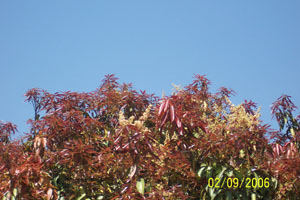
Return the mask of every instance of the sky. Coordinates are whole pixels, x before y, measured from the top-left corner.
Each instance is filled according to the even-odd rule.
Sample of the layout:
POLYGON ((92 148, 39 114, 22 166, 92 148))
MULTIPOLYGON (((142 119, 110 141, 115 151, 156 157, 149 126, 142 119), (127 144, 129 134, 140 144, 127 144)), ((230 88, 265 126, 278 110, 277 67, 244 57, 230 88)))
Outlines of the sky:
POLYGON ((168 96, 172 91, 172 83, 183 87, 192 82, 194 74, 205 75, 212 83, 210 91, 214 92, 221 87, 232 88, 237 94, 231 100, 236 105, 242 103, 245 99, 254 101, 261 107, 262 121, 277 129, 276 121, 271 119, 270 106, 281 94, 290 95, 296 106, 300 106, 299 80, 300 70, 300 1, 296 0, 283 1, 279 0, 252 1, 224 0, 209 1, 205 0, 150 0, 112 0, 108 1, 98 0, 81 1, 75 0, 59 0, 45 1, 29 0, 25 1, 17 0, 6 1, 2 0, 0 6, 0 121, 16 123, 19 131, 15 137, 30 131, 26 121, 34 115, 32 105, 25 101, 24 93, 32 88, 40 88, 52 92, 65 91, 88 92, 96 90, 106 74, 116 74, 120 83, 132 83, 135 90, 143 90, 161 96, 163 89, 168 96))

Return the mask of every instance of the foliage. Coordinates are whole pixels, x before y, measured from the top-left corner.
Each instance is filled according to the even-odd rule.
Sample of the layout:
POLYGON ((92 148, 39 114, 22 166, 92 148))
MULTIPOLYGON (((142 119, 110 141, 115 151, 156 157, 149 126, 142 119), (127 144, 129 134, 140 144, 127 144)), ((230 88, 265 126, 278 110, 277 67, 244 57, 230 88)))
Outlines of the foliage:
POLYGON ((27 100, 34 105, 34 118, 28 121, 31 125, 30 133, 20 141, 11 141, 10 136, 17 130, 13 124, 0 122, 0 198, 6 199, 164 199, 296 199, 300 194, 300 116, 294 118, 292 113, 296 107, 288 96, 284 95, 273 104, 272 112, 280 126, 280 130, 276 132, 270 130, 268 125, 263 125, 259 119, 260 115, 255 103, 248 101, 236 106, 231 103, 229 99, 235 92, 222 87, 216 94, 209 92, 209 81, 204 76, 196 75, 194 81, 183 89, 179 88, 171 96, 160 99, 143 91, 138 92, 132 89, 131 84, 119 84, 113 75, 107 75, 102 84, 97 90, 89 93, 68 92, 51 94, 41 89, 31 89, 26 94, 27 100), (240 184, 247 178, 265 181, 263 187, 246 187, 246 184, 240 184), (217 178, 227 183, 223 187, 210 187, 208 182, 217 178), (233 186, 229 187, 228 180, 234 180, 233 186), (267 138, 271 133, 272 139, 267 138))

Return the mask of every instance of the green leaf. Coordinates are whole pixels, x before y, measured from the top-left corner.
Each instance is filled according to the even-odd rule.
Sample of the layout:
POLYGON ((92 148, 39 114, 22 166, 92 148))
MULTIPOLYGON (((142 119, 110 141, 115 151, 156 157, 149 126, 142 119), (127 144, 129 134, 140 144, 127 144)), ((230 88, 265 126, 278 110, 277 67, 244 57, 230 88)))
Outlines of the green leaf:
MULTIPOLYGON (((239 177, 239 173, 237 176, 236 173, 237 171, 230 170, 226 172, 226 174, 228 177, 232 177, 234 175, 238 177, 239 179, 238 175, 239 177)), ((240 177, 242 177, 241 174, 240 177)))
POLYGON ((145 189, 147 192, 151 192, 152 188, 150 184, 148 184, 145 189))
POLYGON ((59 179, 59 175, 55 177, 53 181, 53 185, 57 187, 58 185, 57 180, 59 179))
POLYGON ((211 198, 211 200, 213 200, 216 196, 215 191, 214 193, 214 188, 210 187, 209 190, 209 194, 211 198))
POLYGON ((253 193, 251 195, 251 200, 256 200, 256 195, 257 194, 253 193))
POLYGON ((145 183, 144 179, 142 177, 139 182, 138 180, 136 184, 136 185, 138 192, 142 194, 143 195, 144 195, 145 183))
POLYGON ((212 169, 214 169, 210 166, 207 167, 206 176, 207 178, 211 178, 213 175, 212 169))
POLYGON ((86 195, 84 192, 80 197, 77 198, 77 200, 79 200, 83 199, 86 195))
POLYGON ((240 157, 243 158, 245 157, 245 152, 242 148, 240 151, 240 157))
POLYGON ((225 199, 228 200, 232 200, 233 198, 232 193, 230 191, 226 191, 225 196, 226 194, 225 199))
POLYGON ((233 173, 230 174, 231 176, 229 176, 229 173, 227 174, 229 177, 233 176, 233 175, 239 179, 241 182, 244 176, 238 171, 236 170, 232 171, 229 171, 233 173))
POLYGON ((202 164, 199 166, 203 167, 208 165, 205 163, 200 163, 202 164))
POLYGON ((80 188, 81 196, 76 199, 76 200, 80 200, 84 198, 86 196, 86 192, 85 194, 83 187, 81 185, 80 188))
POLYGON ((284 124, 287 124, 287 117, 285 115, 284 120, 284 124))
POLYGON ((254 174, 255 178, 257 181, 258 183, 259 177, 255 171, 254 174))
POLYGON ((293 128, 290 128, 290 131, 293 137, 295 138, 295 133, 293 128))
POLYGON ((200 178, 202 174, 206 167, 202 167, 198 170, 197 174, 200 178))
POLYGON ((276 178, 272 177, 271 176, 271 180, 274 185, 274 189, 276 189, 278 184, 278 180, 276 178))
POLYGON ((200 135, 196 132, 193 133, 195 138, 200 138, 200 135))
POLYGON ((17 188, 14 188, 13 191, 13 196, 16 197, 17 197, 17 188))
POLYGON ((222 170, 221 171, 217 176, 217 178, 222 179, 223 175, 227 168, 222 166, 222 170))

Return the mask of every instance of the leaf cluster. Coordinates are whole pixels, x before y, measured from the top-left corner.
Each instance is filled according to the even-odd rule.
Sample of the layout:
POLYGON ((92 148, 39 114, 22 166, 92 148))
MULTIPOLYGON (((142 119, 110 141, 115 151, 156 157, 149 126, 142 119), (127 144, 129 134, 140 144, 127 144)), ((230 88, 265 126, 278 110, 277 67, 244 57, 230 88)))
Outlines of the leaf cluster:
POLYGON ((11 141, 10 137, 17 129, 12 123, 0 123, 0 198, 5 199, 162 199, 288 199, 296 199, 300 194, 300 129, 299 116, 294 118, 292 113, 296 107, 291 101, 289 96, 282 96, 273 105, 272 112, 280 126, 280 130, 276 132, 270 130, 268 125, 263 125, 260 119, 260 114, 254 102, 246 101, 239 105, 233 105, 229 99, 234 91, 223 87, 215 94, 209 91, 210 81, 204 76, 196 75, 191 84, 167 97, 159 98, 144 91, 136 92, 130 84, 119 84, 114 75, 107 75, 98 89, 90 93, 65 92, 52 94, 40 89, 31 89, 26 94, 27 100, 33 104, 34 118, 28 121, 31 126, 30 133, 19 141, 11 141), (236 178, 241 182, 245 177, 270 179, 269 187, 208 187, 208 180, 217 178, 221 179, 236 178), (272 140, 267 138, 272 134, 272 140))

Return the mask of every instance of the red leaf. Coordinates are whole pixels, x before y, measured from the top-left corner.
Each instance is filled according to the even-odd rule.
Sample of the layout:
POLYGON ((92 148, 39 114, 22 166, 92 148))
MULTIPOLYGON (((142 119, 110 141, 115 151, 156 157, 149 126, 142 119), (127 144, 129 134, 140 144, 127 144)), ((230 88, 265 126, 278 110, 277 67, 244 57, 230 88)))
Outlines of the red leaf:
POLYGON ((182 126, 182 124, 180 120, 178 119, 180 118, 176 118, 176 123, 178 128, 181 128, 182 126))
POLYGON ((289 148, 287 151, 287 158, 290 158, 291 154, 291 150, 289 148))
POLYGON ((162 125, 163 127, 166 122, 168 117, 169 111, 168 109, 167 113, 166 113, 164 118, 160 126, 162 127, 162 125))
POLYGON ((47 192, 47 200, 50 200, 52 196, 52 192, 53 192, 52 188, 49 188, 47 192))
POLYGON ((160 118, 162 114, 163 109, 164 111, 165 102, 166 104, 165 100, 160 106, 158 114, 159 119, 160 118))
POLYGON ((170 107, 170 114, 171 122, 173 122, 175 120, 175 116, 174 107, 172 104, 170 107))
POLYGON ((180 132, 179 133, 182 137, 183 133, 183 129, 184 128, 180 127, 180 132))
POLYGON ((282 150, 282 146, 278 144, 277 143, 273 149, 274 153, 275 152, 276 157, 279 156, 280 156, 282 150))
POLYGON ((151 144, 149 143, 147 139, 145 141, 149 148, 152 153, 153 153, 153 148, 151 144))
POLYGON ((166 112, 168 107, 169 107, 169 99, 167 99, 167 100, 164 107, 164 112, 166 112))

